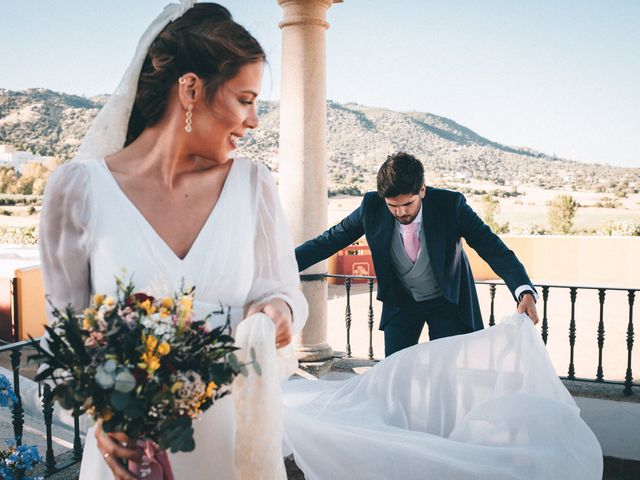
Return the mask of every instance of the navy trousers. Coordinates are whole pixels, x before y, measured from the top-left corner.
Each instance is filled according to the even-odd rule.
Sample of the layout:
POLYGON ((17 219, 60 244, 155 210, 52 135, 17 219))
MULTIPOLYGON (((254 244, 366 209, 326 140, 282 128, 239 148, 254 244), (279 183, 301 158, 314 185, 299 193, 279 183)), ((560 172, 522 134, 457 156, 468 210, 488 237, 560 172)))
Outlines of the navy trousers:
POLYGON ((461 320, 458 306, 448 301, 443 296, 434 299, 410 303, 401 307, 390 303, 383 303, 382 317, 384 320, 385 356, 388 356, 400 350, 417 344, 425 323, 428 325, 430 341, 442 338, 462 334, 471 333, 472 329, 461 320))

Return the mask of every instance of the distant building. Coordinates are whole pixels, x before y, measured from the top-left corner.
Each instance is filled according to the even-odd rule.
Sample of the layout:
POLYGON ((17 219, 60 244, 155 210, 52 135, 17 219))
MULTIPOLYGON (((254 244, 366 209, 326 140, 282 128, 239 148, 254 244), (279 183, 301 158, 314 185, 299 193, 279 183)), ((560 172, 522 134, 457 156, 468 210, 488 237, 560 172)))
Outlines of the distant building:
POLYGON ((41 156, 35 155, 30 152, 18 151, 12 145, 4 144, 0 144, 0 166, 7 167, 13 167, 17 172, 22 173, 25 165, 29 163, 39 163, 44 164, 52 160, 53 157, 49 156, 41 156))

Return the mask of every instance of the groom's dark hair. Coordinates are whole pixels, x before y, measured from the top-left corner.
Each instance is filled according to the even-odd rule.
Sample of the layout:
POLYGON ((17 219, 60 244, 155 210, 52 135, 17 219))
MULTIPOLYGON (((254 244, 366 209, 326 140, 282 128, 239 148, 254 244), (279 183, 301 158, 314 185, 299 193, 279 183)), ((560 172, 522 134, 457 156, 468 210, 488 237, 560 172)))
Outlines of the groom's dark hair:
POLYGON ((380 198, 388 198, 406 194, 418 194, 424 183, 424 169, 422 163, 412 155, 404 152, 399 152, 388 156, 386 160, 380 168, 377 175, 377 191, 380 198))

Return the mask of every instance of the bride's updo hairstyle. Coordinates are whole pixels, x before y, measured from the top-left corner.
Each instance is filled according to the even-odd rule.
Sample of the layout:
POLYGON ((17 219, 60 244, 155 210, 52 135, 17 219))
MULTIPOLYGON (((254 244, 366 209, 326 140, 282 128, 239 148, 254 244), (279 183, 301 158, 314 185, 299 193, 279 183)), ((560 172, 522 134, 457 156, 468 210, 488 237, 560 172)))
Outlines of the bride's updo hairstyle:
POLYGON ((227 9, 215 3, 198 3, 177 19, 167 25, 151 44, 143 65, 137 86, 135 101, 128 125, 125 146, 133 142, 142 132, 144 128, 152 126, 160 120, 165 111, 170 91, 184 73, 193 72, 203 80, 206 101, 211 102, 218 88, 236 75, 242 66, 254 62, 265 61, 266 56, 258 41, 243 27, 235 22, 227 9))

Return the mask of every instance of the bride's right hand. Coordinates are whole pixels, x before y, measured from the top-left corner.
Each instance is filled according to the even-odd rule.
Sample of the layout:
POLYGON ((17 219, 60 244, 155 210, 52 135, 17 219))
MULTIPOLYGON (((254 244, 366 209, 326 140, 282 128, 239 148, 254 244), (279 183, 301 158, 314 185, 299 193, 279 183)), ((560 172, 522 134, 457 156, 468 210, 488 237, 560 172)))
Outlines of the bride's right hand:
POLYGON ((99 420, 95 432, 95 436, 98 448, 107 464, 113 473, 116 480, 136 480, 139 478, 127 470, 127 464, 129 460, 140 463, 144 454, 144 449, 137 447, 131 448, 127 447, 132 444, 132 439, 123 433, 118 432, 110 433, 104 432, 102 428, 102 421, 99 420))

